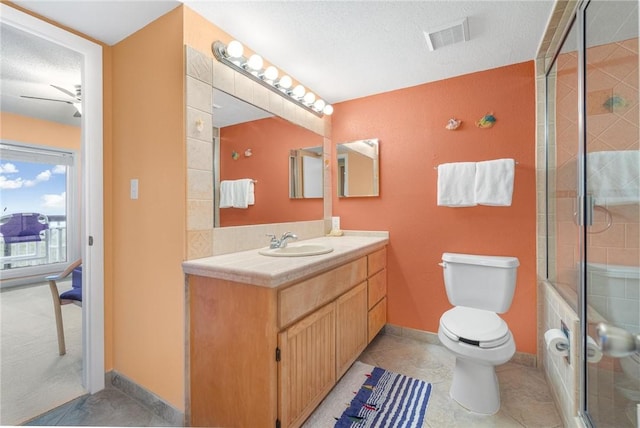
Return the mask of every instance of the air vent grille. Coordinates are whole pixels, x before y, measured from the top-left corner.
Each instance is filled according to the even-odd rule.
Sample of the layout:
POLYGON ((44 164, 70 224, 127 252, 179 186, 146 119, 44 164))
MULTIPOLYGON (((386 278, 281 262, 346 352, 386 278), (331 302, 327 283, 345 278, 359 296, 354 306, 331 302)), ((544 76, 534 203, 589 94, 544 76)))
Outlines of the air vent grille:
POLYGON ((454 23, 440 27, 429 32, 425 31, 424 33, 428 48, 432 51, 439 49, 452 44, 464 42, 469 40, 468 20, 465 18, 454 23))

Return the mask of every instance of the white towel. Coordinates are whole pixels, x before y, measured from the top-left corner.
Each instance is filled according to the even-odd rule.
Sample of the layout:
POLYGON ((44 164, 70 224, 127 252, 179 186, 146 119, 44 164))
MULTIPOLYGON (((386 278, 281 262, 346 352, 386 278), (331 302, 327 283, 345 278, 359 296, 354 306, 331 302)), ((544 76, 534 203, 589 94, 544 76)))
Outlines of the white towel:
POLYGON ((595 205, 614 205, 637 204, 640 200, 640 151, 634 150, 627 151, 610 151, 590 152, 587 156, 587 182, 588 190, 593 194, 595 205))
POLYGON ((240 179, 238 180, 222 180, 220 188, 220 208, 245 208, 255 203, 254 187, 254 183, 252 179, 240 179))
POLYGON ((233 193, 234 185, 233 181, 223 180, 220 184, 220 208, 228 208, 233 207, 233 193))
POLYGON ((476 170, 474 190, 475 196, 475 201, 477 204, 493 206, 510 206, 512 201, 512 197, 514 185, 514 179, 515 161, 512 159, 499 159, 481 162, 476 163, 476 170))
POLYGON ((438 172, 437 201, 437 206, 462 207, 467 207, 476 205, 474 198, 474 182, 476 167, 476 162, 460 162, 458 163, 449 163, 438 165, 438 172))

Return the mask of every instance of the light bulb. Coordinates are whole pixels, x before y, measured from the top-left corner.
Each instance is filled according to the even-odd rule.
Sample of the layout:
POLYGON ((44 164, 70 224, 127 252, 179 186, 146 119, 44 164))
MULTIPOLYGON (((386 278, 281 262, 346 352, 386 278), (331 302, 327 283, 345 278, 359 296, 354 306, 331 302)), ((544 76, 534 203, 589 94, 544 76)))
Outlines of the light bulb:
POLYGON ((324 107, 323 112, 326 115, 331 115, 333 113, 333 109, 332 105, 328 104, 324 107))
POLYGON ((277 68, 273 66, 268 66, 270 67, 267 67, 264 73, 265 78, 271 81, 275 81, 276 80, 278 76, 278 72, 277 68))
POLYGON ((293 90, 293 94, 295 97, 300 99, 304 97, 305 93, 305 88, 301 85, 297 85, 293 90))
POLYGON ((313 105, 316 111, 321 112, 322 112, 326 104, 324 100, 320 99, 317 99, 313 105))
POLYGON ((284 89, 289 89, 293 83, 291 78, 287 75, 284 75, 280 80, 279 79, 278 86, 284 89))
POLYGON ((312 105, 314 102, 316 97, 314 96, 316 95, 311 92, 309 92, 304 95, 304 102, 308 105, 312 105))
POLYGON ((226 49, 227 55, 230 57, 234 58, 238 58, 242 56, 244 51, 243 45, 239 42, 235 40, 232 40, 228 45, 226 49))
POLYGON ((257 71, 261 69, 263 65, 263 60, 260 55, 254 54, 252 54, 247 63, 248 67, 252 69, 253 70, 257 71))

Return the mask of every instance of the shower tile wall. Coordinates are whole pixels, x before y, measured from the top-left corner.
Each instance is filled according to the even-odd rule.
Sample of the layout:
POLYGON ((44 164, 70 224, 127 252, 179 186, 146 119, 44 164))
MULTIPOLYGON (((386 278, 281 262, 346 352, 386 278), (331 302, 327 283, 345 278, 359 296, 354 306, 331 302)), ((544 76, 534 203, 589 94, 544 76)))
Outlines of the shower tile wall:
MULTIPOLYGON (((638 69, 638 38, 592 47, 587 50, 587 146, 589 152, 606 151, 639 150, 638 69), (613 97, 623 100, 619 105, 607 103, 613 97)), ((639 244, 640 231, 639 227, 640 205, 636 203, 627 205, 614 205, 595 209, 594 224, 588 237, 588 262, 612 265, 637 266, 640 259, 639 244), (607 227, 607 209, 611 215, 611 226, 607 227)))
POLYGON ((578 349, 580 333, 578 316, 551 284, 545 281, 541 281, 538 288, 539 324, 539 349, 544 371, 563 419, 563 426, 568 427, 577 426, 575 418, 578 412, 580 400, 579 395, 579 371, 580 357, 577 352, 572 352, 568 359, 550 354, 545 347, 543 333, 551 328, 560 328, 562 320, 570 331, 570 344, 572 350, 578 349))

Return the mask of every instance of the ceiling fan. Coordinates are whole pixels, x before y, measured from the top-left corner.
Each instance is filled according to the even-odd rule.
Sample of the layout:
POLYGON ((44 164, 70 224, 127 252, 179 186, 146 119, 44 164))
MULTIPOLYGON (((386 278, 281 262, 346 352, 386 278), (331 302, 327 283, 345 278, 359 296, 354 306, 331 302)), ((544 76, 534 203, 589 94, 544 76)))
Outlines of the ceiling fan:
POLYGON ((48 98, 21 95, 22 98, 34 99, 66 103, 74 106, 76 110, 73 116, 76 117, 81 117, 82 113, 82 92, 81 85, 74 85, 75 90, 75 94, 67 89, 51 84, 50 86, 56 89, 73 98, 73 100, 67 100, 48 98))

